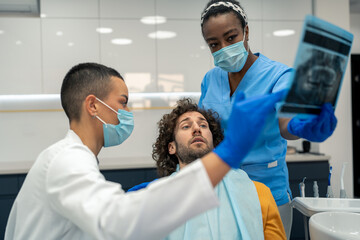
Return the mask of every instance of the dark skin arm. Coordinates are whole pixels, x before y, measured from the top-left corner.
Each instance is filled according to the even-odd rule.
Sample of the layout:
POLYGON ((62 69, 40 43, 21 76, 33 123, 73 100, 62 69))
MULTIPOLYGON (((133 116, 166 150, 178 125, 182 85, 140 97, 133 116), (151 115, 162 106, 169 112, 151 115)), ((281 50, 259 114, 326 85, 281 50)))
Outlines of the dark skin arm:
POLYGON ((279 125, 280 133, 283 138, 287 140, 296 140, 300 138, 296 136, 289 133, 287 128, 288 124, 291 119, 292 118, 279 118, 279 125))

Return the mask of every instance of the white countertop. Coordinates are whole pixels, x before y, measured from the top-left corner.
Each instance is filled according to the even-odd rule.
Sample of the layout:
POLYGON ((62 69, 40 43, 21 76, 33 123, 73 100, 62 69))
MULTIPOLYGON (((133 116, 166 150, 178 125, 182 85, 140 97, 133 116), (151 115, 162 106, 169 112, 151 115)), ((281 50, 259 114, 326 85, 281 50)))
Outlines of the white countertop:
MULTIPOLYGON (((99 167, 102 170, 131 169, 142 168, 156 168, 155 161, 150 158, 144 158, 134 158, 118 159, 110 158, 100 159, 99 167)), ((32 166, 33 162, 29 161, 18 161, 14 162, 0 162, 0 174, 18 174, 27 173, 32 166)), ((307 153, 305 154, 290 154, 286 156, 286 162, 295 162, 318 161, 325 161, 330 159, 330 156, 324 155, 316 155, 307 153)))
POLYGON ((315 161, 326 161, 330 160, 331 157, 328 155, 317 154, 307 153, 297 153, 293 154, 287 154, 286 157, 286 162, 298 162, 315 161))
POLYGON ((291 206, 295 208, 301 212, 304 216, 310 217, 315 214, 321 212, 326 212, 330 211, 337 212, 347 212, 360 213, 360 199, 338 198, 323 198, 301 197, 297 197, 292 200, 291 206))

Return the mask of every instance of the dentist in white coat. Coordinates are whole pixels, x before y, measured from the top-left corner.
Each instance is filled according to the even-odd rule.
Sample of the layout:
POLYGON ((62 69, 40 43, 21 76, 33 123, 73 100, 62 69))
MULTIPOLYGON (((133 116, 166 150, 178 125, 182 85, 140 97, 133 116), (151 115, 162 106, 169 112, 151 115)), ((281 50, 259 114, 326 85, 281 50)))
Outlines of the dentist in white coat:
POLYGON ((133 131, 133 116, 127 107, 128 97, 128 90, 122 76, 115 70, 96 63, 84 63, 73 67, 64 78, 61 90, 61 102, 70 124, 70 129, 65 138, 44 150, 39 156, 30 170, 12 208, 8 221, 5 236, 5 240, 72 239, 161 239, 186 221, 194 216, 218 205, 214 187, 232 167, 238 167, 242 158, 249 152, 261 130, 267 115, 277 101, 283 98, 283 94, 273 94, 254 99, 246 99, 240 93, 228 122, 230 133, 214 151, 184 168, 175 177, 160 179, 141 191, 125 194, 120 184, 106 181, 99 170, 97 156, 102 148, 121 144, 133 131))

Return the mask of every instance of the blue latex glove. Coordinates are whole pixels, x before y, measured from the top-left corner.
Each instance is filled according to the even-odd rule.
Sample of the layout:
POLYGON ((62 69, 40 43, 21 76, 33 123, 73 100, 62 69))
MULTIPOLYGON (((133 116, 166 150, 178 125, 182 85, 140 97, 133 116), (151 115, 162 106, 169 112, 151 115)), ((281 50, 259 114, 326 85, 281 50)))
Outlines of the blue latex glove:
POLYGON ((155 180, 154 180, 150 182, 145 182, 137 185, 129 189, 127 192, 137 191, 139 190, 147 187, 147 185, 157 180, 156 178, 155 180))
POLYGON ((126 192, 129 192, 135 191, 148 187, 146 186, 152 182, 146 182, 139 184, 131 188, 126 192))
POLYGON ((283 99, 288 91, 284 90, 273 94, 245 99, 243 91, 238 93, 232 108, 232 111, 228 120, 228 126, 226 131, 224 140, 212 151, 217 154, 223 161, 233 168, 238 168, 245 157, 254 145, 264 126, 268 115, 271 111, 275 109, 275 103, 283 99))
POLYGON ((301 119, 297 117, 292 118, 288 124, 287 128, 289 133, 294 135, 308 140, 314 142, 321 142, 325 141, 329 137, 330 137, 335 129, 337 124, 337 120, 334 114, 333 106, 329 103, 325 103, 322 107, 321 113, 317 116, 313 118, 307 119, 301 119))

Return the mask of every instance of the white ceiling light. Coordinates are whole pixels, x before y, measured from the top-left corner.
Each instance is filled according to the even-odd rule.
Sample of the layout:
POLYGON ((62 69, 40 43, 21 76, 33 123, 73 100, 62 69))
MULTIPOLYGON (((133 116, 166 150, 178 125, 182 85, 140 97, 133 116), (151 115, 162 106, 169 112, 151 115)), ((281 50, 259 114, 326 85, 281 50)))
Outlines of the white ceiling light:
POLYGON ((2 30, 0 30, 0 34, 3 34, 5 32, 2 30))
POLYGON ((63 32, 61 31, 57 31, 56 34, 58 36, 62 36, 63 34, 63 32))
POLYGON ((284 29, 282 30, 278 30, 273 32, 273 35, 277 37, 284 37, 288 36, 293 35, 295 34, 295 30, 289 29, 284 29))
POLYGON ((113 32, 113 29, 111 28, 99 27, 101 28, 96 28, 96 31, 101 34, 108 34, 113 32))
POLYGON ((74 46, 74 43, 73 42, 69 42, 68 45, 70 47, 74 46))
POLYGON ((18 40, 14 43, 17 45, 21 45, 22 43, 22 41, 18 40))
POLYGON ((41 13, 40 16, 42 18, 46 18, 48 16, 44 13, 41 13))
POLYGON ((146 17, 142 17, 140 21, 144 24, 161 24, 166 22, 166 17, 160 16, 144 16, 146 17))
POLYGON ((175 32, 167 31, 158 31, 150 33, 148 35, 149 38, 156 39, 167 39, 176 37, 177 34, 175 32))
POLYGON ((130 39, 122 38, 118 38, 116 39, 112 39, 111 42, 112 44, 119 45, 128 45, 132 43, 132 40, 130 39))

